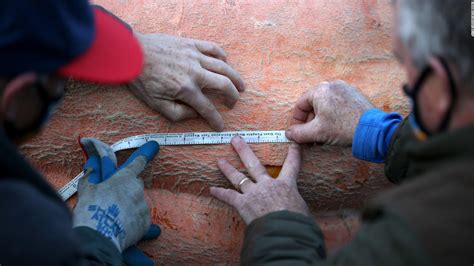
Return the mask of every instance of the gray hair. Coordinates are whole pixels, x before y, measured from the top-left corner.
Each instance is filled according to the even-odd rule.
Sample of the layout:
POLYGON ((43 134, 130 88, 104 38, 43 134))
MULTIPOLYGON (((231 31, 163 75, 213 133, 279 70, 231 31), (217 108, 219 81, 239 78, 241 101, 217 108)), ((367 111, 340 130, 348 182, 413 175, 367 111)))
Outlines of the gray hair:
MULTIPOLYGON (((469 0, 399 0, 399 23, 400 37, 402 42, 410 52, 412 58, 416 67, 421 68, 426 67, 428 56, 438 56, 444 58, 454 70, 458 83, 458 87, 466 89, 473 89, 474 85, 474 37, 471 36, 471 8, 469 0)), ((474 90, 470 93, 474 94, 474 90)))

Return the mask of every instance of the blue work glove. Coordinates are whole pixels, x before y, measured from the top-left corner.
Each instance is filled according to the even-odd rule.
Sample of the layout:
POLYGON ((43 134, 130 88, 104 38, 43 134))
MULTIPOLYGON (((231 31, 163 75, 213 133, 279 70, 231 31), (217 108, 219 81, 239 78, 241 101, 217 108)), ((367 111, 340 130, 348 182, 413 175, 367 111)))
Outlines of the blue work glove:
POLYGON ((74 210, 74 227, 85 226, 93 229, 110 239, 123 254, 124 263, 128 261, 130 266, 137 265, 153 265, 153 262, 134 246, 140 240, 145 237, 157 237, 161 231, 158 226, 150 224, 150 212, 144 197, 144 187, 143 182, 138 176, 144 169, 147 164, 159 152, 159 146, 157 142, 152 141, 145 144, 135 151, 121 166, 117 168, 117 158, 110 146, 96 139, 90 138, 82 138, 81 142, 83 149, 88 157, 87 161, 84 167, 86 174, 79 182, 78 189, 78 202, 74 210))
MULTIPOLYGON (((152 260, 141 250, 135 245, 133 245, 122 252, 122 259, 124 264, 128 266, 153 266, 154 264, 152 260)), ((161 230, 159 226, 155 224, 151 224, 151 225, 148 231, 145 235, 141 240, 149 240, 157 238, 161 234, 161 230)))

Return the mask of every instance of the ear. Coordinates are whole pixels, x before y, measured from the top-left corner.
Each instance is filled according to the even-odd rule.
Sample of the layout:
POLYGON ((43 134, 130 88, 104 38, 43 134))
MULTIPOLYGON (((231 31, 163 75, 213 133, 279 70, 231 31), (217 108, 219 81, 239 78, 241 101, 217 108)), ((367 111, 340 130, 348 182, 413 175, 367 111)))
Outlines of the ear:
POLYGON ((9 105, 11 104, 15 94, 29 87, 33 84, 34 84, 37 79, 37 75, 34 73, 29 72, 31 73, 24 73, 19 75, 12 79, 6 84, 1 100, 1 110, 4 115, 8 109, 9 105))
POLYGON ((437 98, 436 101, 436 107, 440 113, 444 113, 449 107, 451 100, 452 94, 451 96, 451 91, 449 79, 447 70, 439 58, 433 57, 428 57, 428 65, 433 69, 433 73, 430 86, 432 89, 433 96, 437 98))

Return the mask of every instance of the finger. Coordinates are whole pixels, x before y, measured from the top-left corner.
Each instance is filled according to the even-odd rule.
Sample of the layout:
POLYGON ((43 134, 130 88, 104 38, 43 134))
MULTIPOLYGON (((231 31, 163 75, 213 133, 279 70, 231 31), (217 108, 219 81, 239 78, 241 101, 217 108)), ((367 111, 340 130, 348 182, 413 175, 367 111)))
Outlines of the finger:
POLYGON ((295 143, 291 143, 289 147, 287 156, 283 165, 280 173, 278 178, 289 181, 294 182, 296 182, 299 172, 301 164, 301 149, 299 145, 295 143))
POLYGON ((88 158, 90 156, 96 155, 100 157, 108 157, 116 164, 117 160, 114 152, 110 146, 103 142, 97 139, 93 138, 82 138, 79 140, 81 147, 81 148, 88 158))
POLYGON ((242 195, 236 191, 232 189, 227 189, 215 187, 211 187, 210 190, 211 195, 231 206, 236 207, 238 197, 242 195))
POLYGON ((101 174, 102 182, 106 180, 112 176, 112 174, 116 169, 117 168, 115 163, 108 157, 101 157, 101 174))
POLYGON ((176 122, 181 121, 186 119, 195 118, 199 116, 197 112, 193 109, 185 104, 182 104, 175 101, 164 100, 160 100, 156 102, 156 109, 168 119, 174 122, 176 122))
POLYGON ((236 103, 240 98, 239 93, 232 82, 226 77, 209 71, 203 71, 202 75, 201 84, 200 84, 202 88, 211 88, 219 90, 219 92, 225 96, 225 103, 228 108, 233 108, 236 103))
POLYGON ((318 141, 318 124, 317 120, 313 120, 308 123, 295 125, 291 126, 285 133, 286 137, 290 140, 294 141, 300 144, 307 143, 313 143, 318 141))
POLYGON ((269 177, 265 168, 260 162, 246 142, 239 136, 232 137, 231 143, 234 149, 235 149, 249 173, 257 182, 261 181, 269 177))
POLYGON ((226 161, 224 160, 218 160, 218 167, 226 177, 233 185, 234 187, 244 193, 254 184, 251 179, 249 179, 243 183, 240 183, 247 178, 246 176, 236 169, 226 161))
POLYGON ((201 53, 214 57, 223 61, 226 61, 227 55, 223 49, 214 43, 206 41, 199 40, 195 40, 195 45, 196 47, 201 53))
POLYGON ((100 168, 95 169, 99 171, 97 174, 92 180, 95 182, 99 183, 108 179, 116 169, 117 161, 115 154, 111 147, 103 142, 97 139, 93 138, 80 138, 80 145, 87 157, 92 157, 97 156, 100 161, 100 168))
POLYGON ((147 232, 142 238, 141 240, 151 240, 156 238, 160 236, 161 234, 161 229, 159 225, 155 224, 151 224, 147 232))
POLYGON ((190 93, 183 98, 182 100, 196 110, 210 125, 214 130, 218 131, 222 131, 224 128, 224 124, 223 120, 221 116, 213 104, 200 90, 196 90, 196 93, 190 93))
POLYGON ((141 250, 137 247, 138 246, 133 245, 122 252, 122 257, 123 263, 127 266, 153 266, 154 264, 152 260, 141 250))
POLYGON ((293 113, 292 118, 290 122, 290 125, 305 123, 307 122, 308 118, 308 117, 311 113, 313 114, 317 113, 312 104, 313 93, 313 89, 303 94, 297 101, 293 110, 293 113))
POLYGON ((101 175, 100 157, 96 155, 92 155, 94 156, 89 156, 89 158, 86 162, 84 166, 84 171, 89 171, 88 182, 94 184, 98 184, 103 181, 102 180, 101 175))
POLYGON ((245 89, 244 83, 239 73, 236 71, 226 63, 223 61, 214 58, 208 57, 203 56, 200 60, 201 65, 203 68, 218 74, 220 74, 226 77, 231 80, 233 84, 238 91, 244 91, 245 89))
POLYGON ((137 176, 142 172, 148 162, 152 160, 159 150, 159 144, 155 141, 149 141, 136 150, 119 168, 117 172, 125 168, 127 168, 133 174, 137 176))

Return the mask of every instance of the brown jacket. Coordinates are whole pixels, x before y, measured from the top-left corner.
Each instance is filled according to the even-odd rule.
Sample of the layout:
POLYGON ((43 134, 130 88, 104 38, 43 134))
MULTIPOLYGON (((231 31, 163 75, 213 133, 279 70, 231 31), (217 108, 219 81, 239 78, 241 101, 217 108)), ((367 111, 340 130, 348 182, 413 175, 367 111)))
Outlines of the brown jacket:
POLYGON ((417 141, 408 133, 412 130, 405 122, 399 129, 392 144, 386 165, 386 174, 392 180, 399 180, 403 185, 377 198, 371 206, 388 209, 401 217, 413 229, 423 248, 429 253, 434 265, 474 265, 474 126, 467 127, 453 132, 434 137, 424 142, 417 141), (408 159, 403 167, 398 166, 402 171, 396 171, 392 165, 400 157, 408 159))
POLYGON ((474 126, 464 128, 456 131, 431 138, 425 142, 415 141, 409 125, 405 120, 399 127, 392 143, 386 165, 386 176, 394 182, 401 183, 399 187, 383 193, 368 204, 362 213, 363 223, 361 229, 352 241, 332 256, 326 257, 323 237, 319 228, 311 218, 299 214, 282 211, 270 214, 252 222, 247 229, 240 261, 244 265, 365 265, 437 265, 441 266, 474 265, 474 126))

